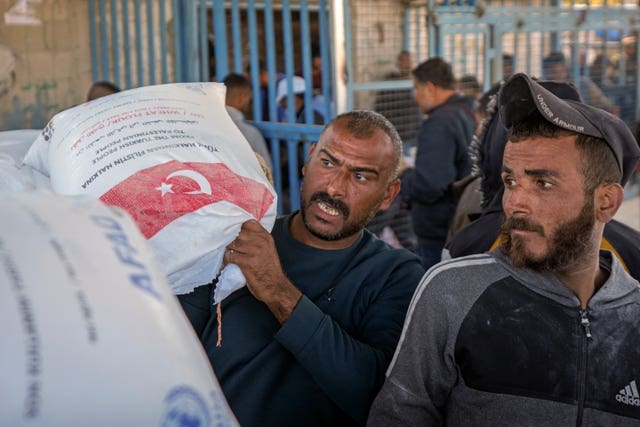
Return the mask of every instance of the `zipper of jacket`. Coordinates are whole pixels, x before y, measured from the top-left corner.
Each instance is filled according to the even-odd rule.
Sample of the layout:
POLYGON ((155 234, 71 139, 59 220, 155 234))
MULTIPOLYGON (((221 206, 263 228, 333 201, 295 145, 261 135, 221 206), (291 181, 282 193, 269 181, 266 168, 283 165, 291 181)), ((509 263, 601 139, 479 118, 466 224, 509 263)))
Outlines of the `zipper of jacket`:
POLYGON ((584 408, 584 404, 586 396, 587 363, 588 361, 588 346, 589 342, 592 338, 590 327, 590 323, 587 310, 580 309, 580 323, 584 331, 584 338, 582 342, 578 373, 579 377, 578 386, 578 407, 576 425, 578 427, 582 426, 582 421, 584 408))

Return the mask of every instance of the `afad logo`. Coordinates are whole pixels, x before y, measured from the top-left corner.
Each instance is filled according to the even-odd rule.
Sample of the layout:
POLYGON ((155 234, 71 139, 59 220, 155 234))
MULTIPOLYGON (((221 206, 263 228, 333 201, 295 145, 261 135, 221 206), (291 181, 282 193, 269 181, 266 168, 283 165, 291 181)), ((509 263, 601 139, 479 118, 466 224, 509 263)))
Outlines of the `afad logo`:
POLYGON ((137 223, 143 235, 149 239, 171 222, 180 217, 195 211, 207 205, 223 201, 230 202, 243 209, 257 220, 261 220, 273 202, 274 196, 267 186, 250 178, 240 176, 232 171, 223 163, 180 162, 174 160, 139 171, 126 179, 101 196, 100 200, 109 205, 120 207, 129 213, 137 223))
POLYGON ((164 400, 166 409, 162 421, 161 427, 207 427, 211 425, 211 415, 204 400, 198 392, 189 386, 181 385, 170 390, 164 400))

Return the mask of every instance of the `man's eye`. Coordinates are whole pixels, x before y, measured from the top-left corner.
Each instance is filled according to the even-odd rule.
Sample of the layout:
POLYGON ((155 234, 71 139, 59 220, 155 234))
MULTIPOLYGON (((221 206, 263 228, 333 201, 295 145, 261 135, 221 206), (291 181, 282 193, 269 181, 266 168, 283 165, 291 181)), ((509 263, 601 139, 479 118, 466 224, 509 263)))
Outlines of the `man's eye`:
POLYGON ((509 177, 505 177, 504 176, 503 181, 504 186, 509 188, 514 186, 515 184, 515 179, 509 177))
POLYGON ((330 160, 326 159, 321 159, 320 162, 321 162, 323 166, 328 166, 326 167, 332 166, 332 162, 330 160))
POLYGON ((368 180, 368 178, 364 175, 360 173, 356 173, 355 172, 354 177, 357 181, 364 182, 368 180))
POLYGON ((537 181, 538 186, 544 189, 549 189, 553 187, 553 185, 551 182, 543 180, 538 180, 538 183, 537 181))

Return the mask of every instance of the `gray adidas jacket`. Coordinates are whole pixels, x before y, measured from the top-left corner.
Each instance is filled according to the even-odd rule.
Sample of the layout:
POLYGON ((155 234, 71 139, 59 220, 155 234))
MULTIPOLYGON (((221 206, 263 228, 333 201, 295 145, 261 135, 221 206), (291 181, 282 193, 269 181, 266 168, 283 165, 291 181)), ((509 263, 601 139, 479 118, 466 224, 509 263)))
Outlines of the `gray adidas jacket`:
POLYGON ((578 298, 553 275, 540 275, 528 270, 514 268, 506 258, 497 251, 493 254, 475 255, 456 259, 438 264, 426 273, 413 297, 398 347, 387 373, 387 378, 371 409, 367 426, 429 426, 434 425, 469 426, 640 426, 640 287, 610 252, 601 252, 601 265, 611 271, 609 279, 590 301, 586 310, 581 310, 578 298))

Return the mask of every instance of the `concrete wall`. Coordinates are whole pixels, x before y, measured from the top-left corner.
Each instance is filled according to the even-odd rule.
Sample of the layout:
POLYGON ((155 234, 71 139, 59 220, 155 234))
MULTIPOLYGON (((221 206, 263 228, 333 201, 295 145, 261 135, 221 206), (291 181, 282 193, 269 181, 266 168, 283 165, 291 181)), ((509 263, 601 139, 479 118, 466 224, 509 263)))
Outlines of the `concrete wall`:
POLYGON ((42 128, 55 113, 84 101, 91 82, 90 44, 89 37, 88 4, 87 0, 0 0, 0 130, 27 128, 42 128))

